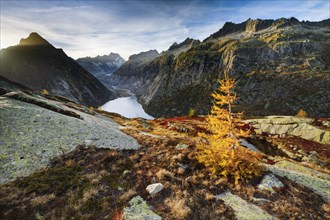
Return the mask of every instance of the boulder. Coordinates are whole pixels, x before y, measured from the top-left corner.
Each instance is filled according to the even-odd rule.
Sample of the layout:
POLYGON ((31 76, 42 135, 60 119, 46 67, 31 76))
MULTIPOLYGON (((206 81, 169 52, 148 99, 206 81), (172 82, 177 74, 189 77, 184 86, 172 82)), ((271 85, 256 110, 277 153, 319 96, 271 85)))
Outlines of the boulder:
POLYGON ((162 218, 158 215, 153 212, 146 202, 140 196, 136 196, 129 201, 129 206, 125 208, 124 209, 124 219, 127 220, 161 220, 162 218))
POLYGON ((265 165, 267 169, 279 176, 285 177, 295 182, 303 185, 311 189, 316 193, 322 196, 326 202, 330 202, 329 193, 330 195, 330 175, 323 172, 321 172, 308 168, 303 165, 285 160, 280 161, 273 165, 265 165))
POLYGON ((242 220, 248 220, 252 219, 257 220, 272 220, 277 219, 277 218, 271 215, 264 210, 253 204, 251 204, 244 200, 238 196, 233 194, 231 192, 227 192, 216 196, 217 201, 219 199, 223 200, 226 206, 230 206, 234 211, 237 219, 242 220))
POLYGON ((181 143, 179 143, 175 148, 175 149, 180 150, 186 149, 190 146, 189 145, 181 143))
POLYGON ((163 184, 159 183, 155 183, 155 184, 148 185, 146 188, 147 191, 152 195, 154 195, 161 191, 164 187, 163 184))
POLYGON ((257 186, 258 188, 263 190, 267 190, 273 193, 275 192, 273 187, 280 188, 284 187, 283 183, 273 174, 268 174, 270 175, 266 175, 262 180, 261 183, 257 186))

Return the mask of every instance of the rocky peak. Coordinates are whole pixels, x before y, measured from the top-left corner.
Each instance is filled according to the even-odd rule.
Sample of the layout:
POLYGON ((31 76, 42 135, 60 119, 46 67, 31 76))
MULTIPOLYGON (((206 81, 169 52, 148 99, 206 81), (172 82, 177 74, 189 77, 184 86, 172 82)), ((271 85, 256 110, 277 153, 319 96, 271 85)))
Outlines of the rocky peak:
POLYGON ((300 23, 299 20, 293 17, 289 18, 280 18, 275 20, 272 25, 274 27, 279 28, 287 26, 291 26, 296 25, 300 23))
POLYGON ((36 32, 32 32, 26 39, 22 38, 19 43, 20 46, 52 46, 51 44, 37 33, 36 32))
POLYGON ((118 53, 114 53, 112 52, 108 55, 109 59, 115 60, 119 59, 125 61, 118 53))
POLYGON ((159 56, 159 55, 158 51, 154 49, 155 50, 151 50, 147 51, 132 55, 129 57, 129 61, 134 62, 140 62, 149 61, 159 56))
POLYGON ((168 53, 174 55, 176 57, 181 53, 185 52, 194 46, 198 45, 200 42, 201 41, 190 38, 186 38, 182 43, 178 44, 176 42, 170 46, 170 48, 166 51, 163 53, 168 53))
POLYGON ((281 28, 287 26, 291 26, 296 25, 300 23, 296 18, 293 17, 288 19, 284 18, 276 19, 277 20, 269 19, 264 19, 266 20, 258 19, 252 19, 250 18, 244 22, 236 24, 232 22, 226 22, 222 28, 217 32, 213 34, 208 38, 205 40, 210 39, 212 39, 225 36, 231 34, 243 32, 250 33, 258 32, 259 31, 264 30, 271 27, 274 28, 281 28))
POLYGON ((192 46, 199 43, 201 41, 193 39, 188 37, 188 38, 185 39, 182 43, 178 44, 176 42, 171 45, 168 50, 171 51, 175 50, 184 46, 192 46))
POLYGON ((245 32, 250 33, 256 32, 270 27, 273 24, 274 20, 266 19, 268 20, 254 19, 249 18, 245 23, 245 32))

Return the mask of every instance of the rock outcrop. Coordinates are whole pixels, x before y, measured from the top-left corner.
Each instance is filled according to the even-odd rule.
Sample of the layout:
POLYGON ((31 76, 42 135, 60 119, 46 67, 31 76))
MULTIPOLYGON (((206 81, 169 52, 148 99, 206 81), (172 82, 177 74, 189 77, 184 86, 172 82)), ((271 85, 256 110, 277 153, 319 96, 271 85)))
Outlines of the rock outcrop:
POLYGON ((124 217, 124 219, 129 220, 136 220, 140 219, 151 220, 161 220, 162 218, 153 212, 146 202, 146 201, 141 198, 140 196, 136 196, 129 201, 129 206, 125 208, 124 209, 123 213, 124 217))
POLYGON ((31 33, 29 37, 21 40, 19 45, 10 47, 1 50, 0 59, 1 64, 0 75, 12 81, 23 85, 33 90, 41 90, 45 89, 49 91, 49 93, 63 96, 81 104, 96 107, 103 104, 108 101, 115 98, 115 94, 110 91, 92 75, 83 68, 71 58, 66 55, 62 49, 57 49, 39 35, 36 33, 31 33))
POLYGON ((208 114, 211 104, 210 95, 218 85, 217 79, 223 77, 223 72, 227 71, 231 77, 237 80, 236 91, 239 99, 234 107, 234 111, 243 111, 248 115, 294 115, 302 108, 312 116, 329 116, 330 101, 330 50, 329 31, 330 19, 319 22, 300 22, 294 18, 286 19, 282 18, 275 20, 254 20, 250 19, 240 24, 227 23, 217 32, 200 43, 195 43, 187 50, 183 50, 178 54, 171 53, 171 48, 177 50, 181 44, 172 45, 170 49, 139 68, 131 68, 128 73, 124 68, 114 73, 114 77, 118 83, 122 82, 124 87, 134 91, 147 112, 154 116, 169 116, 186 115, 190 108, 196 109, 199 114, 208 114))
POLYGON ((238 196, 231 193, 231 192, 227 192, 216 196, 217 201, 219 199, 223 200, 225 204, 231 207, 234 211, 237 219, 242 220, 247 220, 251 219, 260 220, 274 220, 278 219, 276 217, 271 215, 265 211, 261 209, 255 205, 249 203, 238 196))
POLYGON ((312 124, 314 120, 311 118, 305 118, 285 116, 268 116, 268 117, 257 119, 250 119, 245 121, 249 123, 255 128, 256 133, 260 134, 264 132, 273 135, 281 135, 279 136, 288 135, 295 136, 314 141, 323 144, 330 144, 330 129, 322 129, 312 124))
POLYGON ((72 151, 77 145, 96 145, 101 148, 122 149, 137 149, 140 145, 132 138, 119 131, 119 125, 111 119, 93 115, 68 107, 65 102, 59 102, 47 99, 40 96, 14 92, 0 97, 0 125, 1 129, 0 136, 0 144, 1 148, 0 157, 0 185, 16 178, 29 175, 35 171, 44 167, 48 164, 51 159, 61 154, 72 151))

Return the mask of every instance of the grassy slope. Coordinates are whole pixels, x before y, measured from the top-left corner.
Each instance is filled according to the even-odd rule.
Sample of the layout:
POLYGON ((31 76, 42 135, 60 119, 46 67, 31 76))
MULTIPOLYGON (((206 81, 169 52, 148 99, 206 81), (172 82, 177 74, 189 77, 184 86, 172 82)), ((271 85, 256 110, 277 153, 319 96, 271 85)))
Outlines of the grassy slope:
MULTIPOLYGON (((92 146, 79 146, 74 151, 54 159, 47 168, 28 177, 0 186, 0 219, 31 219, 43 217, 47 219, 98 219, 102 218, 109 219, 118 214, 133 196, 140 195, 146 200, 148 204, 154 206, 154 211, 165 219, 235 219, 234 211, 220 200, 216 201, 213 196, 229 190, 250 203, 253 203, 273 215, 281 219, 305 219, 311 216, 315 219, 327 219, 330 215, 330 207, 321 197, 308 188, 283 177, 278 177, 284 184, 286 188, 276 190, 276 195, 257 189, 256 185, 260 182, 260 178, 234 186, 232 180, 210 175, 194 158, 194 147, 197 140, 197 132, 203 130, 204 118, 183 118, 161 119, 150 121, 139 119, 128 120, 115 115, 103 112, 102 114, 110 116, 125 127, 123 131, 137 139, 142 147, 136 151, 116 151, 108 149, 99 149, 92 146), (152 198, 146 191, 145 187, 153 182, 163 182, 165 189, 152 198), (271 201, 264 204, 258 204, 252 197, 267 199, 271 201), (188 144, 189 148, 179 150, 175 148, 179 143, 188 144)), ((264 160, 271 164, 279 160, 289 160, 282 157, 274 159, 272 156, 264 160)), ((324 168, 321 172, 328 172, 324 168)))

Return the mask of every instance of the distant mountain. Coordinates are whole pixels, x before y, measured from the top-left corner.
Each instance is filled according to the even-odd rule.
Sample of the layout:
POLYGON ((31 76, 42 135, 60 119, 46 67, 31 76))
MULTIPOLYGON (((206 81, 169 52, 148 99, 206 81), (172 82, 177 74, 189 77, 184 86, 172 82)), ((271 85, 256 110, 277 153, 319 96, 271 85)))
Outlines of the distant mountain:
POLYGON ((111 75, 110 80, 113 85, 120 85, 121 88, 126 88, 131 90, 135 90, 141 88, 143 93, 144 85, 143 84, 148 81, 148 77, 153 78, 151 72, 145 72, 144 67, 151 63, 151 61, 160 56, 157 50, 151 50, 137 54, 135 54, 130 56, 128 61, 126 62, 117 70, 111 75))
POLYGON ((146 91, 147 85, 150 85, 154 80, 159 72, 166 70, 166 67, 169 64, 167 58, 169 56, 173 56, 174 58, 180 54, 201 43, 199 41, 191 38, 187 38, 181 43, 174 43, 170 46, 168 50, 163 52, 159 54, 157 50, 151 50, 130 56, 128 61, 121 67, 116 71, 115 71, 111 77, 111 82, 118 87, 128 89, 132 91, 138 95, 142 94, 146 91), (165 69, 159 69, 164 67, 165 69))
POLYGON ((66 97, 76 102, 89 106, 99 106, 112 99, 116 98, 113 92, 110 91, 92 75, 83 68, 71 58, 66 55, 62 49, 57 49, 54 47, 37 33, 31 33, 28 38, 20 40, 20 43, 16 46, 14 46, 1 50, 0 57, 1 66, 0 71, 0 75, 14 82, 19 83, 33 90, 40 90, 47 89, 50 93, 66 97))
POLYGON ((109 86, 111 83, 109 76, 121 66, 125 63, 125 61, 119 54, 115 53, 111 53, 108 55, 99 56, 93 57, 88 57, 80 58, 76 60, 79 64, 101 81, 104 85, 109 86))
POLYGON ((236 91, 239 99, 235 106, 235 111, 243 111, 248 115, 265 115, 276 114, 293 115, 297 113, 299 109, 303 109, 313 116, 330 116, 330 28, 330 19, 318 22, 300 21, 294 18, 287 19, 283 18, 275 20, 250 19, 239 24, 228 22, 217 32, 213 34, 202 42, 195 41, 188 50, 185 43, 173 45, 159 56, 141 66, 127 70, 121 68, 112 76, 118 84, 125 88, 129 88, 134 91, 147 112, 154 116, 165 116, 186 115, 189 108, 195 108, 199 114, 208 114, 211 105, 210 94, 218 85, 217 79, 223 77, 223 72, 227 70, 230 76, 237 80, 236 91), (173 49, 181 51, 173 54, 173 49), (178 50, 184 46, 184 50, 178 50))

